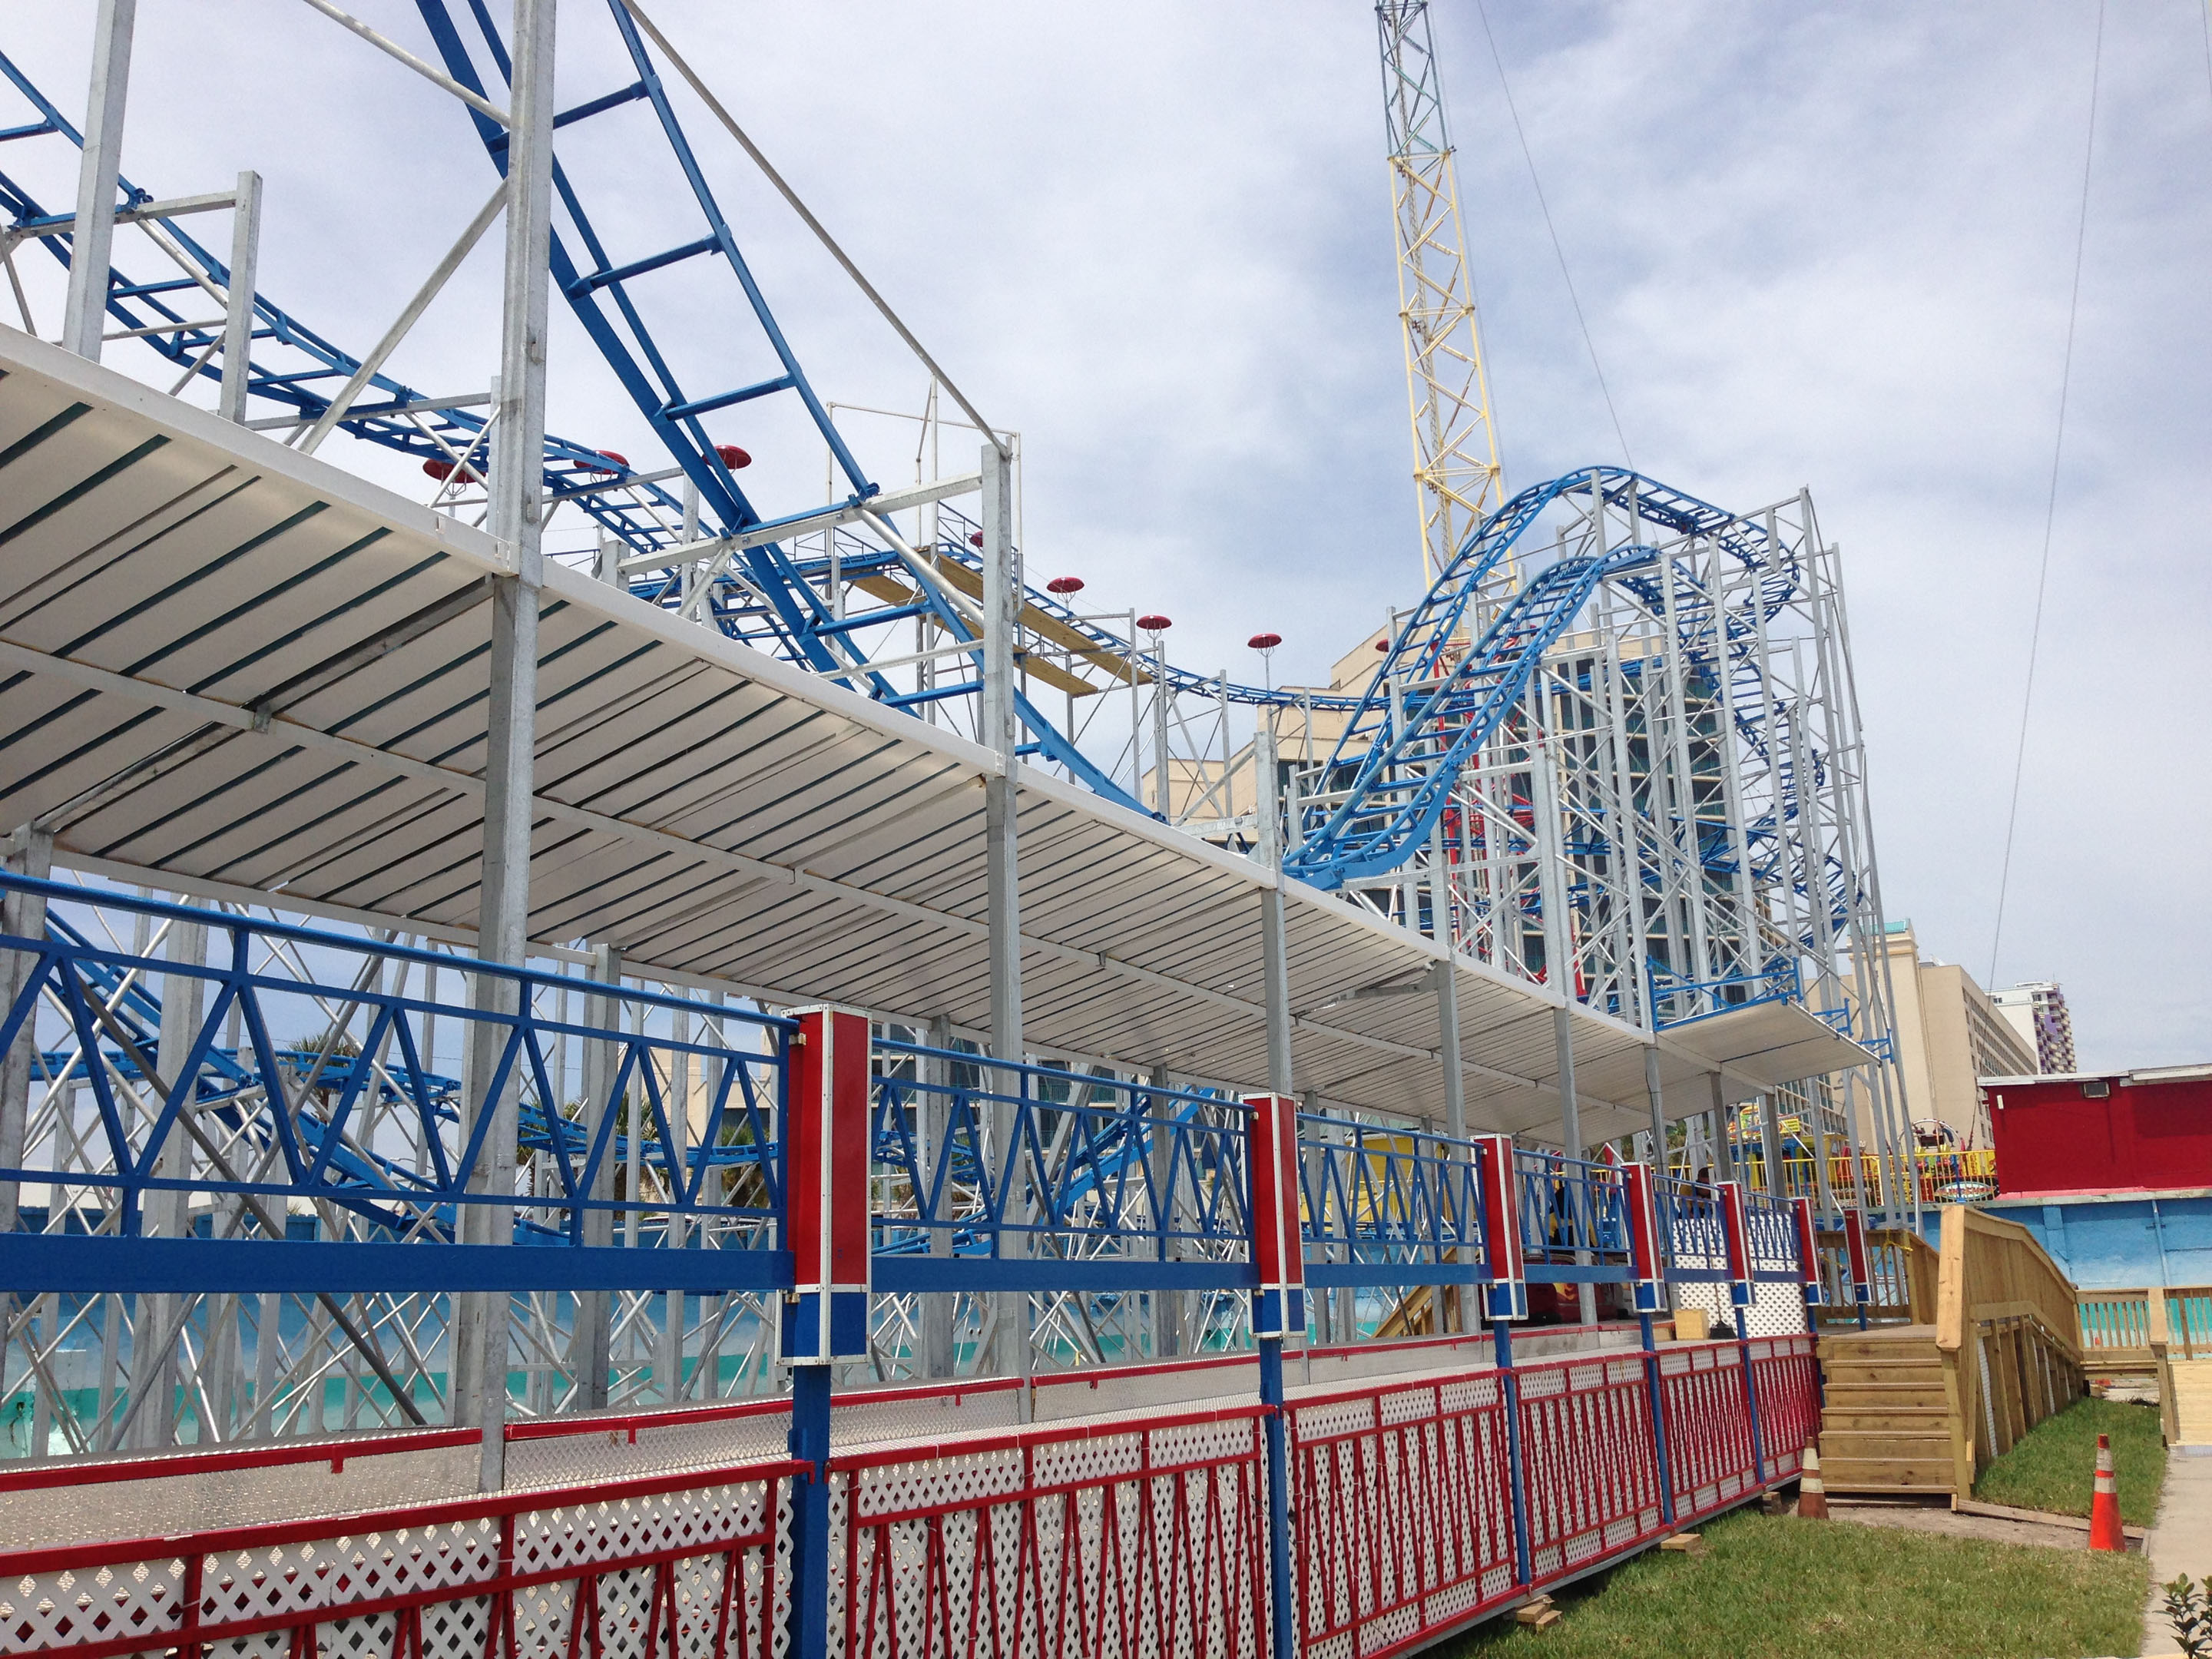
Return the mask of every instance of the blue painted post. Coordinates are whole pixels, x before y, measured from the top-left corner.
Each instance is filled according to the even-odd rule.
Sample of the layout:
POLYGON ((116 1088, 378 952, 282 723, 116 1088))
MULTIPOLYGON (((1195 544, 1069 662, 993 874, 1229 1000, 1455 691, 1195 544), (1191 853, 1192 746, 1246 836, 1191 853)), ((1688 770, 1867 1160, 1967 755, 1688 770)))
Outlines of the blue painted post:
POLYGON ((1662 1517, 1671 1526, 1674 1517, 1661 1371, 1656 1348, 1654 1315, 1666 1307, 1665 1265, 1668 1258, 1658 1217, 1659 1177, 1652 1167, 1632 1164, 1623 1171, 1633 1289, 1643 1349, 1660 1482, 1662 1517))
POLYGON ((1741 1374, 1751 1433, 1755 1483, 1763 1486, 1765 1481, 1764 1449, 1747 1327, 1753 1298, 1753 1261, 1744 1190, 1741 1182, 1730 1181, 1717 1183, 1726 1249, 1731 1304, 1735 1315, 1741 1374))
POLYGON ((1509 1462, 1509 1478, 1515 1548, 1515 1583, 1526 1586, 1533 1581, 1533 1564, 1528 1535, 1525 1469, 1519 1419, 1517 1381, 1513 1367, 1510 1325, 1495 1319, 1492 1324, 1494 1354, 1501 1381, 1501 1391, 1506 1413, 1509 1462))
POLYGON ((1296 1659, 1298 1649, 1291 1557, 1288 1466, 1282 1357, 1284 1339, 1291 1330, 1304 1330, 1304 1246, 1299 1218, 1297 1103, 1288 1094, 1248 1097, 1248 1157, 1251 1195, 1249 1212, 1252 1259, 1259 1283, 1254 1295, 1253 1327, 1258 1349, 1267 1476, 1271 1654, 1273 1659, 1296 1659))
POLYGON ((1477 1143, 1480 1168, 1484 1261, 1492 1280, 1487 1300, 1506 1420, 1509 1476, 1514 1534, 1516 1583, 1526 1585, 1533 1580, 1533 1561, 1529 1545, 1524 1457, 1520 1428, 1518 1386, 1513 1366, 1510 1322, 1528 1316, 1513 1144, 1510 1135, 1482 1137, 1477 1143))
POLYGON ((1656 1352, 1653 1316, 1649 1313, 1638 1314, 1642 1345, 1645 1354, 1645 1367, 1660 1486, 1661 1504, 1663 1521, 1671 1527, 1675 1518, 1661 1369, 1656 1352))
POLYGON ((1281 1335, 1259 1338, 1260 1392, 1262 1403, 1270 1408, 1263 1419, 1268 1498, 1268 1529, 1271 1580, 1270 1610, 1271 1652, 1274 1659, 1295 1659, 1297 1650, 1288 1498, 1288 1475, 1281 1335))
POLYGON ((788 1442, 790 1457, 811 1465, 809 1472, 794 1479, 793 1504, 792 1597, 789 1617, 791 1653, 818 1657, 829 1652, 830 1525, 830 1492, 827 1470, 831 1436, 831 1370, 828 1365, 805 1364, 793 1366, 792 1415, 788 1442))
POLYGON ((810 1009, 798 1013, 799 1030, 791 1038, 783 1140, 786 1173, 783 1233, 793 1261, 793 1287, 781 1310, 782 1354, 793 1370, 789 1455, 809 1468, 794 1483, 792 1595, 787 1626, 791 1653, 799 1659, 823 1659, 830 1650, 829 1613, 831 1418, 831 1366, 866 1358, 871 1252, 869 1203, 869 1024, 865 1016, 844 1010, 810 1009))

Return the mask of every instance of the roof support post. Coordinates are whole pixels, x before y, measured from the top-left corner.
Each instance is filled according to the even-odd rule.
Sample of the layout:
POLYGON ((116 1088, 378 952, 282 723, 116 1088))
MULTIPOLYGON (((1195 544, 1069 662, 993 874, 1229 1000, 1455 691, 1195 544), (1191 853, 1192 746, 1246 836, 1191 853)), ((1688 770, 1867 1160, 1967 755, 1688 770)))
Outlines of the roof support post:
MULTIPOLYGON (((1173 1259, 1168 1237, 1175 1221, 1176 1109, 1173 1099, 1164 1092, 1170 1086, 1166 1068, 1155 1066, 1146 1078, 1146 1085, 1151 1091, 1147 1177, 1150 1186, 1153 1224, 1159 1234, 1156 1254, 1162 1262, 1173 1259)), ((1152 1358, 1156 1362, 1179 1352, 1183 1299, 1180 1291, 1158 1285, 1150 1291, 1152 1322, 1152 1358)))
POLYGON ((1732 1150, 1729 1111, 1724 1097, 1723 1079, 1717 1070, 1708 1073, 1711 1131, 1712 1139, 1713 1182, 1717 1184, 1736 1180, 1738 1176, 1732 1150))
MULTIPOLYGON (((35 1034, 28 1021, 10 1050, 0 1058, 0 1170, 23 1166, 28 1119, 27 1108, 35 1034)), ((13 874, 44 880, 52 877, 52 836, 33 824, 13 830, 5 842, 4 866, 13 874)), ((0 931, 15 937, 38 939, 45 936, 46 901, 43 895, 10 891, 0 896, 0 931)), ((12 1006, 31 968, 30 960, 16 952, 0 955, 0 1011, 12 1006)), ((0 1233, 16 1231, 20 1218, 20 1186, 14 1181, 0 1182, 0 1233)), ((0 1300, 0 1323, 5 1323, 9 1304, 0 1300)))
POLYGON ((106 316, 118 183, 119 162, 137 0, 100 0, 95 26, 89 94, 81 156, 76 216, 70 229, 70 258, 62 344, 92 362, 100 360, 106 316))
MULTIPOLYGON (((516 0, 514 15, 513 122, 509 145, 501 373, 490 444, 489 529, 511 562, 512 574, 494 579, 479 936, 481 955, 490 962, 520 967, 526 956, 539 610, 542 460, 545 421, 556 0, 516 0)), ((502 1488, 510 1297, 503 1291, 465 1294, 456 1311, 453 1401, 458 1421, 483 1429, 480 1489, 502 1488)), ((521 1011, 521 983, 502 975, 479 975, 474 995, 480 1018, 471 1053, 465 1105, 471 1127, 487 1111, 495 1117, 468 1180, 471 1191, 511 1199, 515 1185, 520 1067, 495 1100, 489 1096, 510 1019, 521 1011)), ((512 1235, 512 1208, 503 1203, 465 1205, 463 1237, 472 1243, 508 1243, 512 1235)))
POLYGON ((1281 888, 1279 782, 1275 735, 1264 720, 1255 734, 1256 804, 1259 834, 1256 850, 1271 878, 1261 892, 1262 967, 1269 1092, 1286 1097, 1293 1093, 1292 1027, 1288 983, 1286 927, 1281 888))
POLYGON ((243 424, 246 412, 263 182, 258 173, 246 169, 238 174, 234 204, 232 246, 227 287, 227 318, 222 349, 222 365, 216 412, 224 419, 243 424))
MULTIPOLYGON (((580 1295, 571 1352, 582 1408, 604 1409, 608 1402, 612 1303, 611 1292, 600 1288, 580 1295)), ((603 1121, 619 1109, 611 1095, 621 1060, 618 1043, 604 1035, 584 1041, 580 1059, 586 1143, 595 1145, 603 1121)), ((596 992, 585 999, 585 1024, 599 1033, 619 1033, 623 1001, 617 995, 596 992)), ((619 987, 623 970, 621 949, 604 942, 594 947, 590 978, 601 986, 619 987)), ((586 1247, 609 1247, 612 1244, 614 1216, 611 1208, 586 1209, 580 1229, 586 1247)), ((586 1197, 604 1202, 613 1198, 613 1158, 603 1158, 586 1197)))
MULTIPOLYGON (((145 1110, 159 1115, 172 1095, 182 1091, 183 1103, 148 1172, 157 1180, 184 1181, 191 1176, 191 1137, 184 1117, 193 1111, 193 1082, 182 1074, 181 1065, 200 1033, 205 1005, 205 981, 192 974, 170 973, 161 975, 155 1085, 144 1100, 145 1110)), ((175 1431, 173 1399, 179 1377, 178 1352, 182 1299, 173 1293, 148 1294, 138 1295, 131 1359, 129 1419, 124 1438, 131 1449, 151 1450, 168 1446, 175 1431)), ((138 1230, 141 1235, 174 1238, 186 1233, 187 1194, 179 1188, 150 1192, 142 1199, 138 1230)), ((174 921, 169 926, 163 958, 181 967, 202 967, 206 963, 208 939, 204 924, 174 921)))
POLYGON ((1663 1107, 1663 1095, 1659 1052, 1655 1043, 1644 1048, 1644 1076, 1653 1149, 1650 1162, 1656 1173, 1662 1176, 1668 1172, 1668 1140, 1663 1107))
MULTIPOLYGON (((950 1154, 951 1065, 940 1055, 952 1048, 953 1037, 951 1018, 941 1015, 932 1020, 926 1035, 928 1046, 940 1054, 923 1057, 917 1068, 922 1085, 919 1110, 923 1198, 939 1186, 939 1163, 950 1154)), ((957 1351, 954 1340, 957 1292, 922 1292, 918 1297, 924 1374, 932 1378, 945 1378, 955 1375, 957 1351)), ((933 1259, 948 1259, 953 1255, 953 1235, 949 1226, 929 1228, 927 1249, 933 1259)), ((949 1177, 944 1185, 946 1220, 952 1203, 949 1177)))
MULTIPOLYGON (((1464 1140, 1467 1132, 1455 962, 1449 957, 1434 964, 1432 974, 1437 999, 1440 1060, 1447 1135, 1455 1142, 1464 1140)), ((1468 1328, 1467 1297, 1463 1287, 1456 1285, 1442 1287, 1441 1298, 1444 1317, 1440 1322, 1444 1330, 1464 1332, 1468 1328)), ((1449 923, 1440 921, 1437 937, 1449 945, 1449 923)), ((1457 1164, 1462 1151, 1455 1146, 1447 1153, 1448 1161, 1457 1164)), ((1436 912, 1441 919, 1446 914, 1440 902, 1436 912)), ((1453 1177, 1452 1193, 1457 1194, 1456 1177, 1453 1177)))
MULTIPOLYGON (((1015 641, 1022 588, 1012 541, 1012 507, 1010 458, 988 434, 981 449, 981 528, 983 539, 984 671, 979 737, 997 758, 998 769, 985 779, 988 939, 989 953, 991 1058, 1013 1069, 1024 1061, 1020 941, 1015 641)), ((1002 1100, 993 1107, 994 1158, 1001 1162, 1000 1256, 1014 1259, 1029 1255, 1027 1233, 1013 1230, 1027 1223, 1030 1207, 1025 1163, 1015 1144, 1022 1131, 1020 1106, 1002 1100)), ((1024 1384, 1018 1395, 1018 1420, 1030 1421, 1031 1360, 1030 1293, 1000 1291, 997 1317, 1001 1370, 1008 1358, 1024 1384)), ((994 1094, 1027 1096, 1027 1075, 1015 1069, 1000 1071, 988 1085, 994 1094)))
POLYGON ((1782 1147, 1778 1122, 1779 1109, 1776 1092, 1770 1091, 1759 1097, 1762 1156, 1766 1167, 1766 1190, 1778 1200, 1785 1198, 1782 1147))

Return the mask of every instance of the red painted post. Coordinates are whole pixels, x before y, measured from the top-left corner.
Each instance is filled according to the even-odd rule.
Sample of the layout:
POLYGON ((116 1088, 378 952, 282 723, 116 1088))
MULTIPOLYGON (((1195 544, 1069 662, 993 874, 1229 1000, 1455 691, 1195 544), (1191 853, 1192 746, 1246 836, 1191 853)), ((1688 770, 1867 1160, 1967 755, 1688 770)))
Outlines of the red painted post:
POLYGON ((1249 1218, 1252 1257, 1258 1282, 1253 1303, 1253 1331, 1259 1349, 1261 1397, 1268 1412, 1264 1420, 1268 1486, 1268 1534, 1271 1570, 1270 1626, 1273 1659, 1293 1659, 1299 1649, 1291 1570, 1288 1461, 1281 1348, 1287 1334, 1305 1332, 1304 1247, 1300 1219, 1297 1102, 1288 1095, 1248 1096, 1247 1149, 1251 1197, 1249 1218))
POLYGON ((1817 1230, 1812 1199, 1798 1196, 1790 1200, 1795 1221, 1801 1276, 1808 1307, 1821 1305, 1825 1301, 1825 1289, 1820 1277, 1817 1243, 1817 1230))
POLYGON ((1856 1206, 1844 1206, 1842 1213, 1852 1298, 1856 1306, 1859 1328, 1864 1330, 1868 1323, 1867 1310, 1871 1299, 1870 1260, 1863 1214, 1856 1206))
POLYGON ((781 1320, 782 1358, 793 1368, 789 1455, 811 1465, 809 1479, 793 1483, 793 1542, 789 1632, 793 1653, 814 1656, 829 1651, 830 1367, 866 1358, 871 1255, 869 1202, 870 1030, 866 1017, 842 1009, 817 1008, 798 1012, 799 1030, 789 1042, 784 1129, 784 1242, 793 1261, 793 1279, 781 1320))
POLYGON ((1476 1139, 1484 1209, 1484 1255, 1491 1277, 1486 1308, 1492 1321, 1525 1321, 1528 1311, 1518 1207, 1518 1185, 1514 1165, 1514 1144, 1510 1135, 1491 1135, 1476 1139))
POLYGON ((1650 1316, 1665 1310, 1665 1260, 1659 1232, 1655 1174, 1648 1165, 1630 1164, 1623 1170, 1636 1312, 1650 1316))

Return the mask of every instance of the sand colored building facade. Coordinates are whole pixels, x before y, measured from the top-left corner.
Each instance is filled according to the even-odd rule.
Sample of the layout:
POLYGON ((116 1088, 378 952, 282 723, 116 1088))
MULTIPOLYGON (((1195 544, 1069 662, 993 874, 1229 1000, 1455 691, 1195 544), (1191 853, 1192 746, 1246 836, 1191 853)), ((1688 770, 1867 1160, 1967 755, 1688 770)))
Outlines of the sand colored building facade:
POLYGON ((1991 1146, 1991 1125, 1977 1083, 1981 1077, 2030 1075, 2038 1068, 2035 1050, 1963 966, 1923 958, 1910 920, 1889 923, 1885 946, 1893 998, 1894 1035, 1908 1116, 1923 1146, 1947 1139, 1960 1149, 1991 1146))

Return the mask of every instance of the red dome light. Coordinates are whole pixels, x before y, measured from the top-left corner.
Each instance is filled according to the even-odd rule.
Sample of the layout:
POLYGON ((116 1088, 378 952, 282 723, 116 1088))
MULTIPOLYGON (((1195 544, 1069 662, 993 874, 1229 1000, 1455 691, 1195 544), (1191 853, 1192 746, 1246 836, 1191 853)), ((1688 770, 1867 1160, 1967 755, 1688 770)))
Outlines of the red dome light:
POLYGON ((1379 653, 1385 653, 1389 651, 1390 643, 1388 639, 1376 641, 1374 649, 1379 653))
MULTIPOLYGON (((433 458, 423 461, 422 471, 429 477, 442 483, 451 478, 457 470, 456 464, 447 459, 433 458)), ((458 470, 464 483, 478 482, 481 475, 470 467, 459 466, 458 470)))
POLYGON ((1172 626, 1171 619, 1163 615, 1147 614, 1137 617, 1137 626, 1142 630, 1153 633, 1164 631, 1172 626))
POLYGON ((726 468, 733 471, 749 466, 752 461, 748 452, 733 443, 714 446, 714 452, 726 468))
POLYGON ((1071 576, 1064 576, 1053 579, 1047 584, 1047 592, 1059 595, 1070 595, 1082 591, 1085 585, 1082 579, 1071 576))
POLYGON ((1282 643, 1281 635, 1272 632, 1256 634, 1248 641, 1249 648, 1264 652, 1271 650, 1282 643))
POLYGON ((971 546, 980 549, 984 545, 984 538, 981 531, 971 533, 969 538, 971 546))
POLYGON ((629 471, 629 465, 627 458, 617 452, 602 450, 595 453, 604 460, 612 465, 603 465, 585 460, 579 460, 574 464, 580 470, 592 473, 611 475, 629 471))

